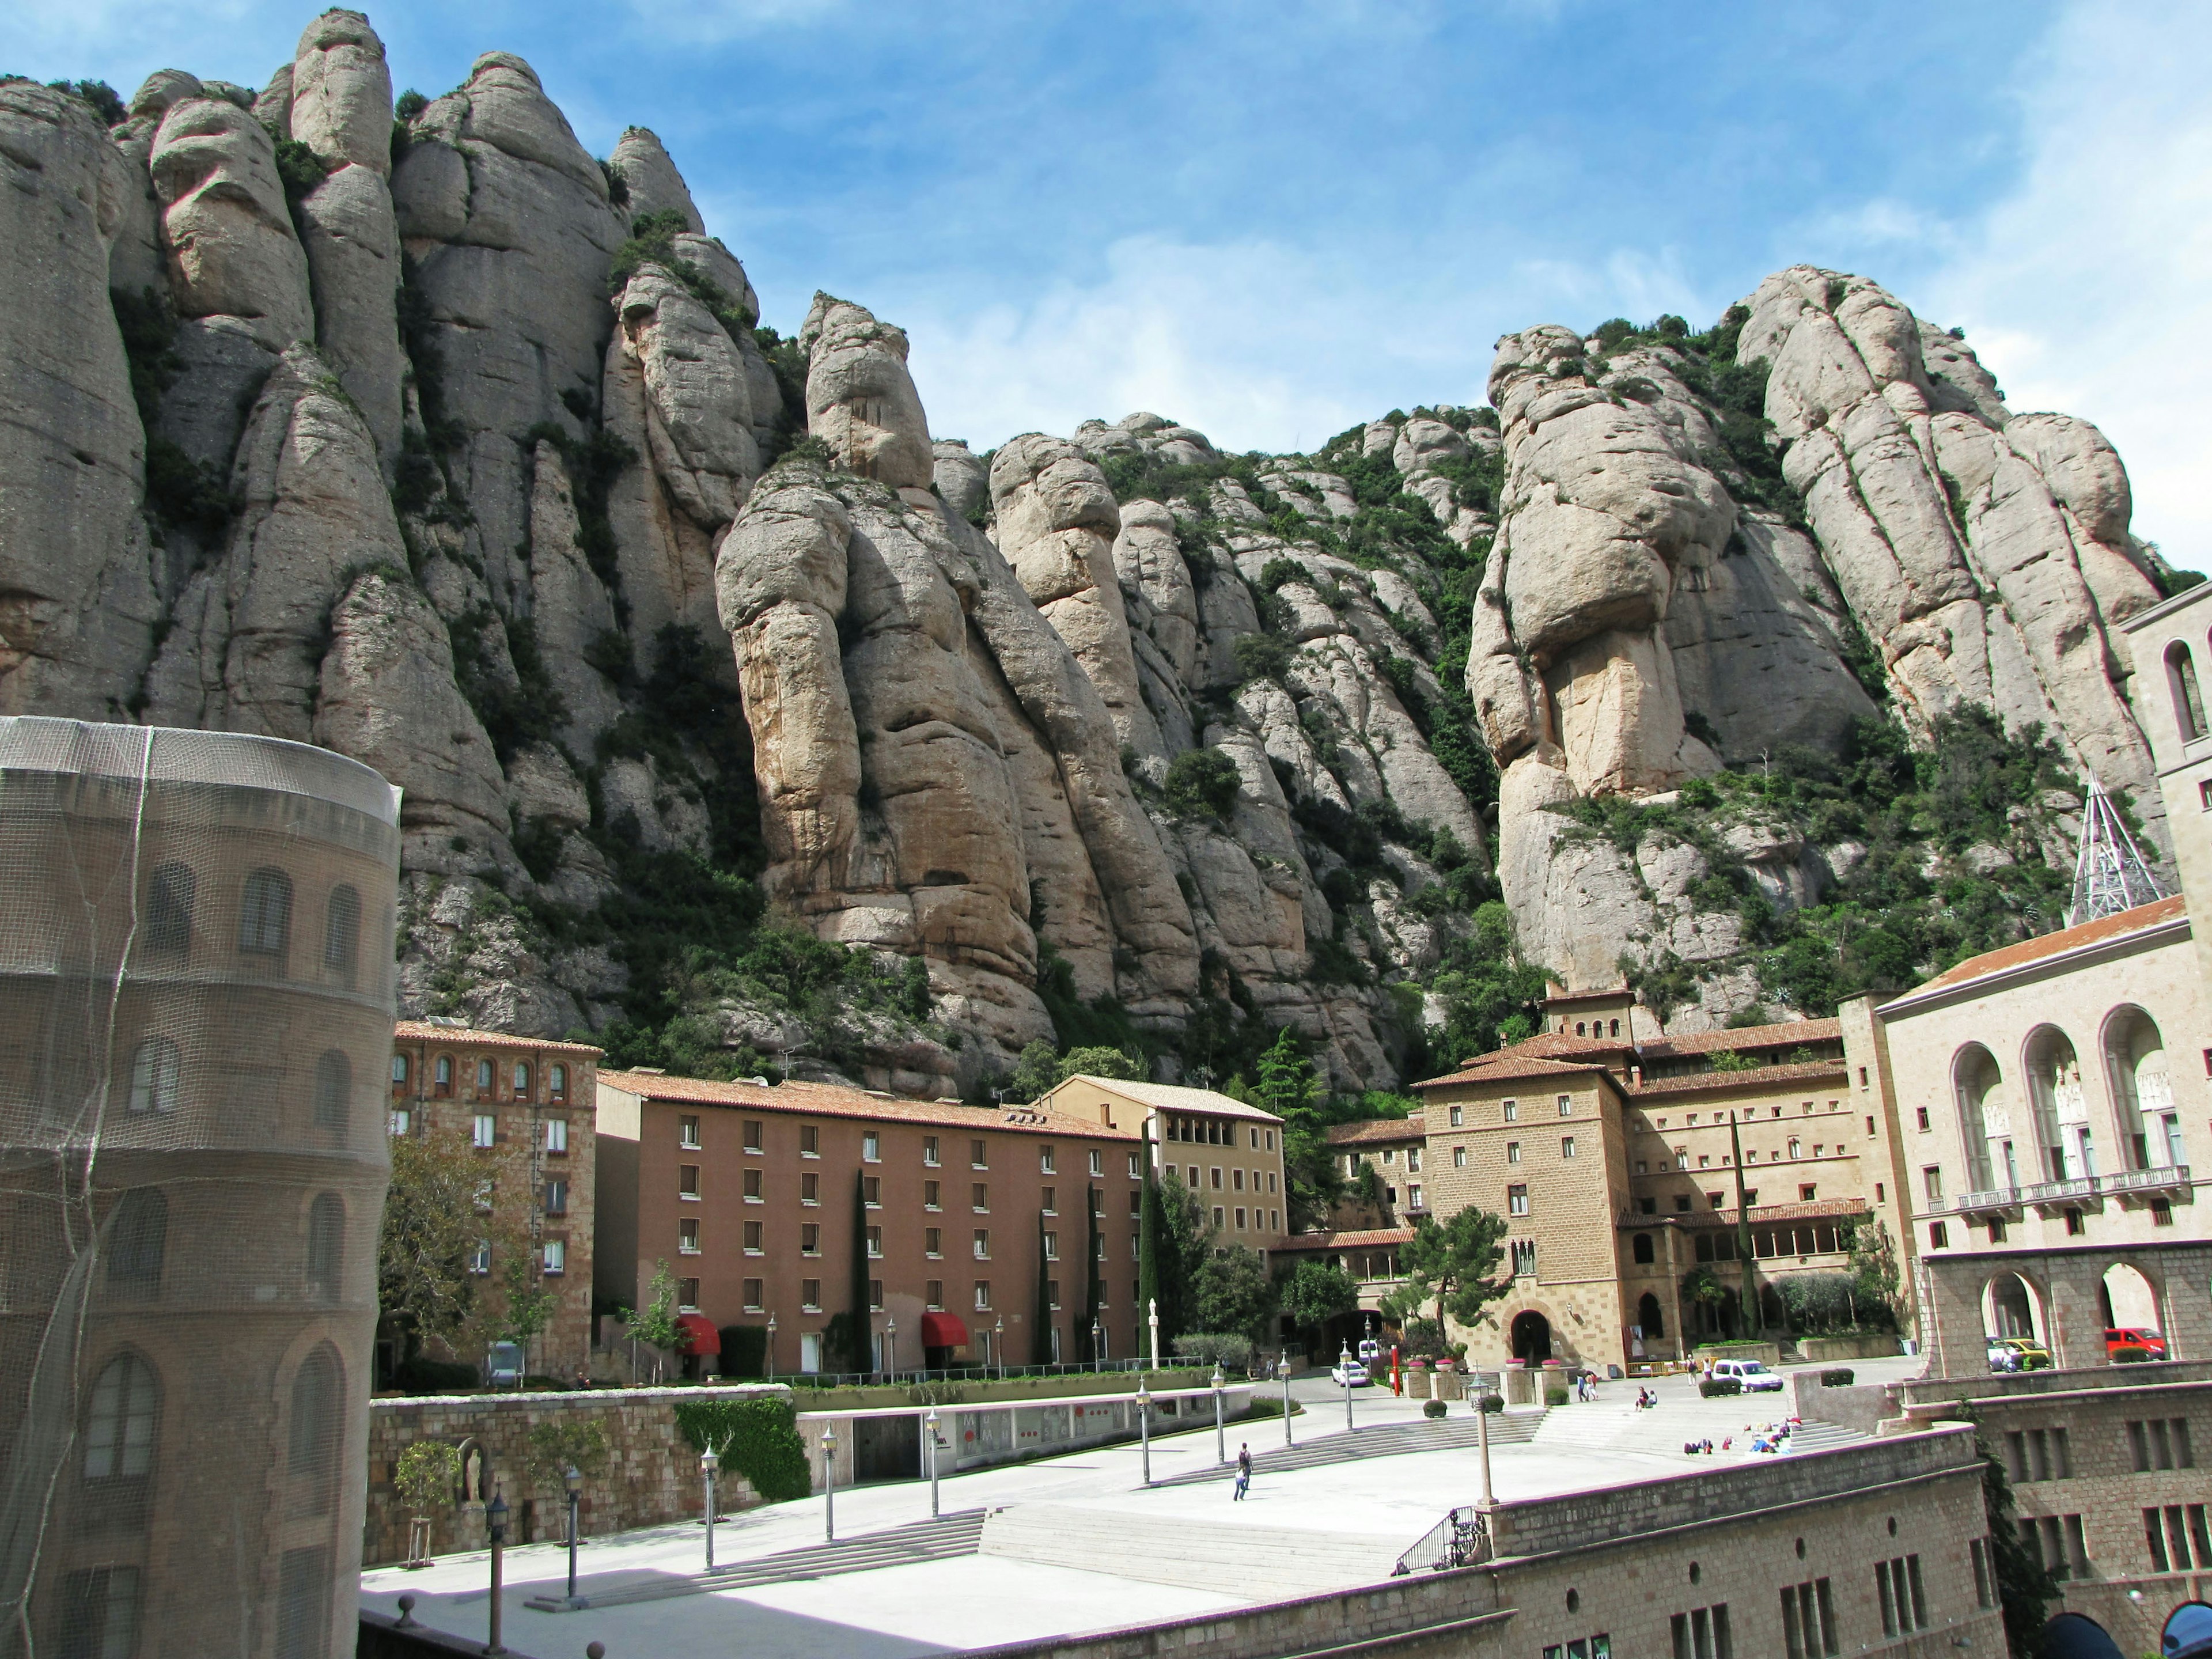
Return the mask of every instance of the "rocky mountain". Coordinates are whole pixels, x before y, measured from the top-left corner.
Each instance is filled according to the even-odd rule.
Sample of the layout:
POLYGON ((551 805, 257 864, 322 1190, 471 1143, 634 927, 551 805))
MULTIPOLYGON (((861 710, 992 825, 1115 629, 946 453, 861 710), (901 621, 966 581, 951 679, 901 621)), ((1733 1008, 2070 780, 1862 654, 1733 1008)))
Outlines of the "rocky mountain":
POLYGON ((1716 1024, 1753 1004, 1832 1000, 1790 952, 1854 907, 1882 911, 1859 981, 1899 981, 1972 939, 1909 918, 1955 876, 1989 886, 1973 939, 2033 927, 2081 767, 2127 792, 2157 841, 2156 799, 2115 628, 2172 577, 2130 531, 2126 473, 2095 428, 2059 415, 2010 415, 1970 350, 1863 279, 1800 268, 1771 277, 1715 327, 1535 328, 1501 341, 1487 406, 1395 411, 1303 456, 1237 455, 1155 414, 1017 437, 985 453, 932 434, 900 329, 823 294, 786 338, 648 131, 592 157, 520 58, 489 52, 445 96, 393 95, 381 44, 363 15, 325 11, 258 91, 165 70, 124 103, 100 84, 0 81, 1 259, 17 299, 0 313, 0 709, 260 732, 331 746, 404 787, 403 980, 407 1010, 544 1034, 592 1030, 626 1061, 855 1079, 908 1092, 978 1094, 1035 1043, 1127 1045, 1166 1076, 1231 1077, 1288 1024, 1343 1091, 1389 1086, 1525 1017, 1547 969, 1577 985, 1630 975, 1680 1024, 1716 1024), (2009 791, 1932 832, 1917 805, 1967 762, 2009 791))

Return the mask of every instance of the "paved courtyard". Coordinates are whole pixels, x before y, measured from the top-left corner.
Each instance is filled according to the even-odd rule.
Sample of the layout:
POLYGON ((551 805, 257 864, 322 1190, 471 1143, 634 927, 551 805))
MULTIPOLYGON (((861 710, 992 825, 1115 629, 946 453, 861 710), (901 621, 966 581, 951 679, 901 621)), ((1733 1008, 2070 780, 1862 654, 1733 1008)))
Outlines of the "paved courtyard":
MULTIPOLYGON (((927 1482, 842 1488, 835 1495, 838 1538, 863 1545, 775 1563, 776 1579, 702 1589, 702 1530, 695 1522, 586 1541, 580 1553, 579 1594, 614 1602, 571 1613, 531 1610, 526 1601, 563 1593, 566 1547, 544 1543, 506 1553, 506 1643, 532 1659, 568 1659, 598 1639, 612 1659, 672 1653, 745 1654, 748 1659, 892 1659, 1179 1618, 1375 1579, 1452 1507, 1474 1502, 1481 1491, 1478 1452, 1468 1443, 1421 1449, 1419 1403, 1372 1389, 1355 1393, 1353 1434, 1346 1439, 1341 1396, 1322 1376, 1293 1385, 1307 1410, 1292 1423, 1300 1447, 1344 1450, 1338 1461, 1271 1471, 1267 1454, 1284 1444, 1279 1419, 1229 1427, 1229 1455, 1247 1441, 1261 1461, 1249 1500, 1233 1503, 1227 1477, 1143 1487, 1139 1447, 1117 1446, 945 1479, 939 1504, 950 1522, 932 1532, 927 1482), (1016 1553, 965 1553, 981 1530, 985 1548, 1016 1553)), ((1506 1501, 1609 1486, 1752 1458, 1751 1433, 1786 1414, 1788 1395, 1704 1401, 1688 1377, 1659 1382, 1660 1407, 1637 1412, 1635 1383, 1604 1384, 1598 1401, 1554 1409, 1530 1440, 1492 1447, 1493 1489, 1506 1501), (1713 1456, 1684 1455, 1684 1441, 1711 1438, 1713 1456)), ((380 1569, 362 1575, 363 1604, 392 1613, 402 1593, 416 1597, 416 1620, 480 1641, 487 1626, 488 1562, 483 1553, 447 1557, 428 1570, 380 1569)), ((718 1569, 823 1544, 823 1501, 818 1497, 746 1511, 717 1524, 718 1569)), ((1211 1428, 1154 1440, 1151 1459, 1156 1482, 1215 1468, 1211 1428)), ((1917 1374, 1923 1361, 1902 1358, 1856 1364, 1862 1382, 1917 1374)))

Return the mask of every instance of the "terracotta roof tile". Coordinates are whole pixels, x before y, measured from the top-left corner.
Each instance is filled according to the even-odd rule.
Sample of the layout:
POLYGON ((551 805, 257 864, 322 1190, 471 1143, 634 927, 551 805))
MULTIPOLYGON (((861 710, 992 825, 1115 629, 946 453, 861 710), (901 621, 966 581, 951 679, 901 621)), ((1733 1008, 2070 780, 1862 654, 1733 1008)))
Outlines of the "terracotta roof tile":
POLYGON ((1414 1113, 1403 1119, 1366 1120, 1333 1126, 1326 1132, 1328 1143, 1337 1146, 1400 1141, 1423 1139, 1425 1133, 1424 1115, 1414 1113))
POLYGON ((2104 918, 2034 938, 1972 957, 1904 994, 1907 998, 2015 969, 2042 959, 2124 936, 2186 915, 2185 899, 2177 895, 2104 918))
POLYGON ((1744 1028, 1663 1036, 1644 1045, 1642 1052, 1648 1058, 1664 1058, 1673 1055, 1784 1047, 1841 1040, 1840 1020, 1826 1018, 1744 1028))
POLYGON ((1273 1248, 1282 1252, 1405 1244, 1415 1236, 1412 1227, 1327 1232, 1310 1232, 1288 1235, 1273 1248))
POLYGON ((1571 1006, 1577 1004, 1594 1001, 1617 1000, 1632 995, 1631 987, 1624 981, 1613 986, 1576 991, 1557 990, 1548 994, 1545 1000, 1547 1006, 1571 1006))
POLYGON ((1739 1087, 1757 1087, 1847 1076, 1844 1061, 1838 1060, 1754 1066, 1742 1071, 1710 1071, 1650 1080, 1626 1089, 1629 1097, 1638 1099, 1686 1093, 1700 1093, 1739 1087))
POLYGON ((452 1044, 456 1047, 489 1048, 535 1050, 550 1054, 562 1054, 600 1059, 605 1051, 591 1045, 540 1039, 424 1021, 398 1021, 395 1027, 395 1042, 452 1044))
POLYGON ((1410 1087, 1420 1090, 1443 1086, 1535 1078, 1567 1078, 1596 1073, 1611 1077, 1611 1071, 1597 1059, 1570 1063, 1535 1056, 1522 1057, 1502 1053, 1478 1060, 1456 1073, 1414 1083, 1410 1087))
POLYGON ((1081 1082, 1127 1097, 1156 1110, 1188 1111, 1239 1117, 1272 1123, 1282 1121, 1276 1115, 1215 1091, 1098 1077, 1075 1073, 1062 1083, 1081 1082))
POLYGON ((840 1086, 794 1082, 774 1085, 683 1078, 635 1072, 601 1072, 600 1085, 653 1101, 789 1114, 937 1125, 978 1132, 1012 1133, 1136 1142, 1140 1137, 1135 1129, 1116 1129, 1093 1121, 1025 1106, 975 1107, 957 1103, 898 1098, 840 1086))

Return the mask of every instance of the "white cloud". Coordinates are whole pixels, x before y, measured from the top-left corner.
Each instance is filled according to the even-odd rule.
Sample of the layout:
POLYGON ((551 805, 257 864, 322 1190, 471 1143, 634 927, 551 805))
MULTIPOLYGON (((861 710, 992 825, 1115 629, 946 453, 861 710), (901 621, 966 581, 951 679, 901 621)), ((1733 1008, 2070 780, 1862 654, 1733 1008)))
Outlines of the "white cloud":
POLYGON ((2017 410, 2057 409, 2097 422, 2126 459, 2136 490, 2136 532, 2158 541, 2176 563, 2201 568, 2212 560, 2212 104, 2203 97, 2202 66, 2212 51, 2212 15, 2198 10, 2079 5, 2061 19, 2030 63, 2017 94, 2028 159, 2017 187, 1978 219, 1922 284, 1912 302, 1934 320, 1960 324, 2017 410))

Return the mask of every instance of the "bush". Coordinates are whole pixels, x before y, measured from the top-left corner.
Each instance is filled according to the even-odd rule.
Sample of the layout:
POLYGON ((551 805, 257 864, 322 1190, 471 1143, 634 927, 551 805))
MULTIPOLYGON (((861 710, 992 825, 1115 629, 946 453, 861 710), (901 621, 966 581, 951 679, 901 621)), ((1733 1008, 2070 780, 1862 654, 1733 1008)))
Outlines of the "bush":
POLYGON ((1558 1407, 1565 1406, 1570 1401, 1570 1392, 1565 1386, 1553 1384, 1547 1387, 1545 1392, 1545 1401, 1547 1407, 1558 1407))
POLYGON ((476 1365, 464 1362, 441 1361, 418 1355, 405 1361, 394 1370, 394 1385, 410 1394, 430 1395, 473 1390, 481 1386, 483 1377, 476 1365))
POLYGON ((768 1357, 768 1335, 765 1325, 736 1325, 720 1328, 720 1372, 724 1377, 756 1378, 766 1375, 768 1357))
POLYGON ((806 1497, 811 1490, 811 1474, 803 1442, 795 1426, 795 1411, 789 1399, 714 1400, 679 1402, 673 1410, 677 1425, 696 1452, 714 1449, 724 1469, 749 1480, 764 1503, 776 1503, 806 1497))
POLYGON ((1486 1414, 1502 1413, 1504 1408, 1504 1401, 1501 1395, 1490 1394, 1481 1396, 1479 1404, 1479 1410, 1486 1414))
POLYGON ((1824 1370, 1820 1374, 1820 1382, 1825 1388, 1844 1387, 1852 1386, 1854 1380, 1854 1371, 1849 1368, 1832 1368, 1824 1370))
POLYGON ((2154 1355, 2148 1349, 2138 1346, 2124 1346, 2112 1352, 2109 1357, 2111 1363, 2116 1364, 2148 1363, 2154 1359, 2154 1355))
POLYGON ((1740 1378, 1703 1378, 1698 1384, 1701 1396, 1708 1398, 1739 1395, 1743 1389, 1740 1378))
POLYGON ((1219 1364, 1224 1371, 1241 1377, 1249 1370, 1254 1346, 1249 1338, 1236 1333, 1191 1333, 1174 1338, 1170 1350, 1176 1358, 1194 1360, 1204 1365, 1219 1364))
POLYGON ((1241 684, 1261 678, 1279 678, 1289 666, 1292 653, 1289 643, 1269 634, 1241 635, 1233 643, 1232 651, 1241 684))
POLYGON ((1446 1415, 1446 1403, 1441 1400, 1430 1400, 1424 1403, 1423 1411, 1424 1418, 1441 1419, 1446 1415))
POLYGON ((1226 817, 1237 805, 1242 781, 1235 763, 1218 749, 1197 748, 1178 754, 1169 767, 1163 793, 1169 809, 1181 817, 1226 817))

